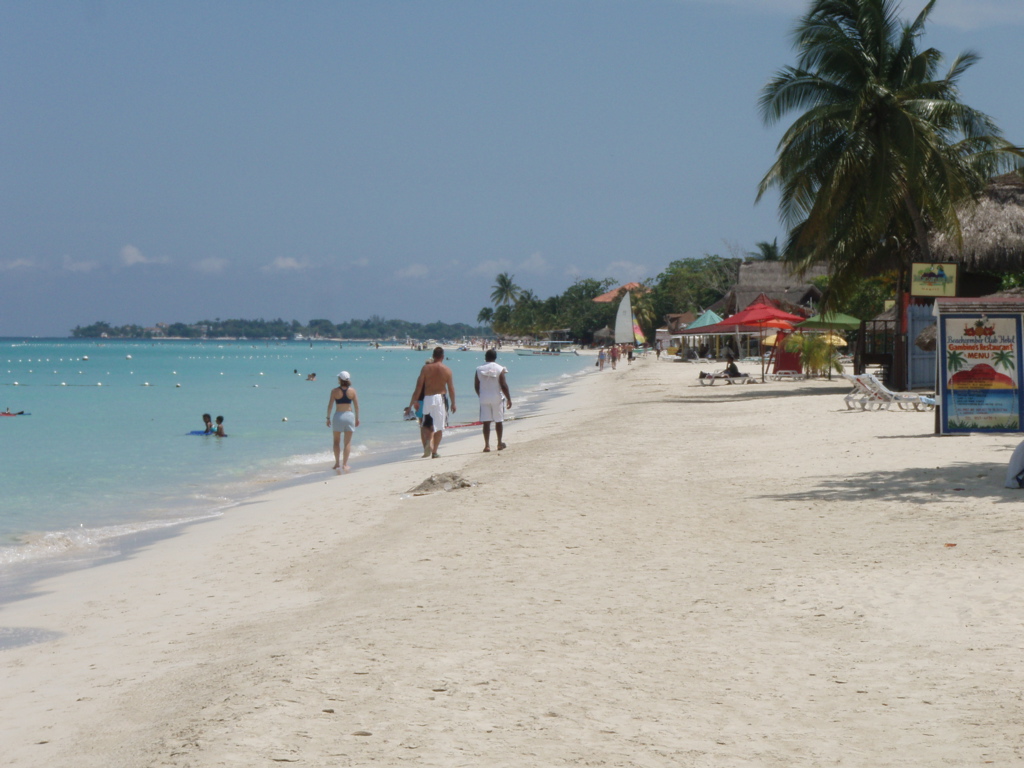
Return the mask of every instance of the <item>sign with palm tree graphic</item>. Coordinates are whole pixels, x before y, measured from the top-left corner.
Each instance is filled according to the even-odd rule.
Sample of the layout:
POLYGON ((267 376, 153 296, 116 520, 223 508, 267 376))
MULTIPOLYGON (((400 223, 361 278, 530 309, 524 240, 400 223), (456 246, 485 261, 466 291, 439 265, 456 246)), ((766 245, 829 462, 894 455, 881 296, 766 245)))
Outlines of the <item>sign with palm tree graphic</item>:
POLYGON ((1022 420, 1019 372, 1021 368, 1021 315, 949 314, 941 317, 940 371, 940 394, 942 406, 942 433, 978 431, 1008 432, 1021 431, 1022 420))

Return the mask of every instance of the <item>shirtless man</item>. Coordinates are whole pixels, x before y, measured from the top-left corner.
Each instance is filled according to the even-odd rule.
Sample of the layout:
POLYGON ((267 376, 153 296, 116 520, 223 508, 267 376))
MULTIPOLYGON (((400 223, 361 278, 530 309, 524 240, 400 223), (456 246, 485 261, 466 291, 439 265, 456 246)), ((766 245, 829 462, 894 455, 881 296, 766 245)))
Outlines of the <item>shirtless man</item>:
POLYGON ((423 365, 410 402, 410 408, 415 408, 417 400, 423 395, 423 420, 421 428, 424 445, 423 457, 431 456, 438 459, 438 450, 443 434, 447 410, 445 394, 447 390, 451 413, 456 413, 455 393, 451 368, 443 364, 444 352, 443 347, 436 347, 433 351, 432 362, 423 365))

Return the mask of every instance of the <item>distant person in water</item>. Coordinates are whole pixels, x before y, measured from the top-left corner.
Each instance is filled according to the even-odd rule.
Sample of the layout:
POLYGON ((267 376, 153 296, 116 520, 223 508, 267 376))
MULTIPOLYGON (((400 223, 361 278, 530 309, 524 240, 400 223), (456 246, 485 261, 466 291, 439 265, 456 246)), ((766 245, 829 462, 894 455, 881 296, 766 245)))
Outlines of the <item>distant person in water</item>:
POLYGON ((351 375, 346 371, 341 371, 338 375, 339 386, 331 391, 327 412, 327 424, 333 428, 333 450, 335 458, 333 469, 341 469, 346 472, 350 471, 349 462, 351 440, 355 429, 360 425, 359 414, 359 403, 356 391, 351 385, 351 375), (341 441, 342 434, 344 434, 344 448, 342 456, 341 441), (334 413, 332 418, 332 408, 334 413))
POLYGON ((208 435, 213 434, 215 430, 213 424, 212 418, 210 414, 205 413, 201 416, 204 423, 204 434, 208 435))
POLYGON ((223 424, 224 420, 223 416, 218 415, 216 418, 216 429, 214 434, 219 437, 226 437, 227 435, 223 424))
POLYGON ((316 374, 317 373, 313 372, 307 376, 306 381, 315 381, 316 379, 316 374))
POLYGON ((439 458, 438 451, 446 422, 449 405, 451 413, 456 413, 455 393, 451 369, 444 364, 444 349, 439 346, 434 349, 431 362, 423 365, 408 407, 414 407, 422 391, 423 403, 423 419, 421 427, 421 437, 424 442, 424 457, 439 458))
POLYGON ((479 397, 480 417, 485 445, 483 452, 490 452, 490 443, 491 422, 494 422, 498 451, 503 450, 506 446, 503 440, 503 420, 506 403, 511 408, 511 397, 506 378, 507 370, 496 362, 497 352, 493 347, 485 352, 485 364, 475 369, 474 388, 479 397))

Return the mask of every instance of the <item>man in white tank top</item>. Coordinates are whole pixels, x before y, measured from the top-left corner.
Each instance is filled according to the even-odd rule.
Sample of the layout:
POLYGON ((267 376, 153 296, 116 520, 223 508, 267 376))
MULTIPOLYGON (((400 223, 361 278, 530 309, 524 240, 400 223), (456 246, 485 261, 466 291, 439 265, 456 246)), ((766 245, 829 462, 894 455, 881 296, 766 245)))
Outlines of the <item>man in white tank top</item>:
POLYGON ((499 451, 507 447, 503 441, 503 418, 505 406, 511 407, 511 398, 506 379, 506 368, 496 363, 497 352, 493 348, 486 351, 485 356, 486 363, 476 369, 474 387, 480 401, 480 415, 485 443, 484 452, 489 452, 491 422, 494 422, 497 441, 497 447, 499 451))

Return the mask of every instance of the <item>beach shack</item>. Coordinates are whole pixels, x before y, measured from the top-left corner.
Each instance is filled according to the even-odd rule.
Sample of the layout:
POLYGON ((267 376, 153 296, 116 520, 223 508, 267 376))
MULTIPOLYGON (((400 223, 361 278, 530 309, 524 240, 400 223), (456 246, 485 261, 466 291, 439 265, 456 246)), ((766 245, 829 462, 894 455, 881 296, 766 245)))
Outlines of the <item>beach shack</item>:
POLYGON ((1020 432, 1024 417, 1020 372, 1024 363, 1022 356, 1022 325, 1024 321, 1024 296, 992 296, 980 298, 940 298, 935 300, 937 381, 937 431, 943 434, 975 432, 1020 432))
MULTIPOLYGON (((933 343, 943 329, 928 330, 936 321, 939 304, 950 306, 949 299, 970 299, 978 303, 983 296, 995 301, 1000 285, 999 273, 1024 271, 1024 176, 1015 171, 991 179, 978 199, 959 211, 961 234, 959 239, 935 232, 930 237, 931 261, 912 264, 910 271, 910 290, 902 296, 891 314, 891 350, 888 355, 891 366, 891 382, 896 389, 938 388, 941 384, 941 343, 933 343)), ((970 306, 969 301, 960 306, 970 306)))

